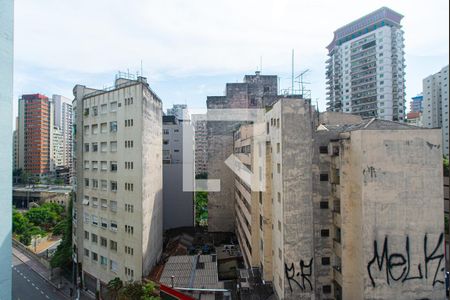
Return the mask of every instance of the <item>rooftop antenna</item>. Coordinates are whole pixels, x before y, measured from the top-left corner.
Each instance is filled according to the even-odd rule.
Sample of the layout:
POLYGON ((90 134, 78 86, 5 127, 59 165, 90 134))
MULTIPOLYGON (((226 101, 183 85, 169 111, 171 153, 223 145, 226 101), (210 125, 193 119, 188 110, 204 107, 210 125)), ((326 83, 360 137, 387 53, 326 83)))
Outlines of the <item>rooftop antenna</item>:
POLYGON ((262 56, 260 56, 260 69, 259 67, 261 74, 262 72, 262 56))
POLYGON ((291 94, 294 95, 294 49, 292 49, 292 64, 291 69, 292 67, 291 78, 291 94))
POLYGON ((299 77, 299 81, 296 81, 299 83, 299 87, 302 97, 305 98, 304 96, 305 88, 305 84, 310 84, 310 82, 305 82, 303 79, 305 74, 311 71, 308 69, 306 69, 297 76, 294 78, 298 79, 299 77))
POLYGON ((141 75, 143 78, 143 62, 141 58, 141 75))

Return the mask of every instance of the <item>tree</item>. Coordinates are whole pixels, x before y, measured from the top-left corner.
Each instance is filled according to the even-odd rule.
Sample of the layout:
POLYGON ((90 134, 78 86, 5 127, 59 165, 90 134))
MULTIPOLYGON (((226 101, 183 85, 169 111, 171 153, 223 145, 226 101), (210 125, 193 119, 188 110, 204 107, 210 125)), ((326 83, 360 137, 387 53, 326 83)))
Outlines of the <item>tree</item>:
POLYGON ((29 221, 35 225, 42 227, 48 230, 54 226, 55 226, 57 222, 61 219, 61 215, 64 211, 64 208, 58 204, 54 203, 46 203, 38 207, 34 207, 29 210, 25 215, 29 221))
POLYGON ((68 206, 68 210, 66 214, 64 222, 65 226, 63 234, 62 240, 50 262, 52 267, 70 268, 72 261, 72 218, 73 200, 73 196, 74 195, 70 194, 69 204, 68 206))
POLYGON ((144 295, 141 298, 141 300, 157 300, 161 298, 157 296, 155 296, 155 286, 153 282, 149 282, 144 285, 143 286, 143 291, 144 295))
POLYGON ((127 284, 121 289, 120 289, 118 297, 119 300, 130 300, 141 299, 144 295, 144 291, 141 283, 139 282, 133 282, 127 284))
POLYGON ((202 225, 206 223, 208 218, 208 214, 207 205, 208 205, 207 192, 201 191, 197 192, 195 196, 196 198, 195 202, 196 206, 196 223, 200 225, 202 225))
POLYGON ((120 289, 122 289, 123 285, 123 284, 122 280, 118 277, 115 278, 108 282, 107 287, 112 300, 113 300, 117 299, 120 289))
POLYGON ((62 220, 55 225, 52 232, 54 236, 55 235, 62 235, 64 232, 67 225, 67 220, 65 219, 63 220, 62 220))
POLYGON ((12 218, 13 224, 12 223, 13 228, 13 232, 16 234, 23 234, 29 227, 30 226, 29 221, 24 215, 15 209, 13 209, 13 214, 12 218))

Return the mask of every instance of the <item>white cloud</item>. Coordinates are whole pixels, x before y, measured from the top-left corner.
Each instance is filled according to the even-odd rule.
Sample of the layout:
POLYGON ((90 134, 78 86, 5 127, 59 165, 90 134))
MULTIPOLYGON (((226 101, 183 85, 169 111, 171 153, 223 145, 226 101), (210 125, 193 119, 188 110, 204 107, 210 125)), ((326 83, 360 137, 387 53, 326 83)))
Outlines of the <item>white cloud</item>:
MULTIPOLYGON (((209 1, 205 0, 183 1, 179 0, 165 1, 135 0, 124 1, 112 0, 81 0, 73 1, 51 0, 17 0, 15 25, 16 93, 45 71, 47 75, 47 86, 62 85, 58 90, 70 90, 75 83, 91 84, 87 79, 95 78, 95 74, 112 74, 119 70, 139 71, 142 59, 145 73, 154 81, 161 81, 187 77, 195 81, 195 77, 225 75, 250 73, 258 67, 262 55, 264 73, 277 73, 287 78, 290 72, 290 54, 293 47, 296 51, 296 69, 312 69, 308 79, 312 82, 313 94, 320 98, 323 105, 325 96, 325 74, 326 46, 332 39, 334 30, 382 6, 388 6, 406 16, 403 22, 406 38, 407 63, 414 71, 419 56, 435 57, 434 63, 423 67, 421 74, 408 74, 409 81, 415 82, 447 63, 439 60, 448 55, 449 17, 447 0, 430 0, 424 5, 423 1, 413 0, 372 1, 348 0, 344 1, 248 0, 209 1)), ((203 82, 195 82, 196 92, 209 90, 205 88, 196 88, 203 82)), ((408 93, 414 93, 408 85, 408 93)), ((414 90, 420 91, 419 87, 413 86, 414 90)))

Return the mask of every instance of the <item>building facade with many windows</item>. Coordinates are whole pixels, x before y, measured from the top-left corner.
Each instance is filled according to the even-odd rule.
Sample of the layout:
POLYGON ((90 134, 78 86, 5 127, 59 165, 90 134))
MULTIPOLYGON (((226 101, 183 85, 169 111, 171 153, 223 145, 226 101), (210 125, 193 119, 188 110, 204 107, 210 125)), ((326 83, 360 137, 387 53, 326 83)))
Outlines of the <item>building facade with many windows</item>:
POLYGON ((375 117, 386 120, 403 121, 405 114, 405 78, 404 41, 402 27, 400 23, 403 16, 388 8, 383 7, 335 31, 333 40, 327 48, 329 52, 326 69, 327 89, 327 110, 331 111, 358 114, 364 117, 375 117))
POLYGON ((76 261, 86 288, 94 293, 99 290, 103 293, 108 282, 117 276, 124 281, 138 281, 148 274, 160 257, 162 248, 162 102, 150 88, 144 77, 133 79, 117 77, 113 87, 104 90, 91 89, 81 85, 74 86, 74 102, 76 121, 75 136, 76 198, 73 214, 75 229, 74 244, 76 261))
POLYGON ((423 126, 430 128, 442 128, 442 143, 444 155, 449 156, 449 98, 449 65, 443 68, 437 73, 429 76, 423 79, 423 126))

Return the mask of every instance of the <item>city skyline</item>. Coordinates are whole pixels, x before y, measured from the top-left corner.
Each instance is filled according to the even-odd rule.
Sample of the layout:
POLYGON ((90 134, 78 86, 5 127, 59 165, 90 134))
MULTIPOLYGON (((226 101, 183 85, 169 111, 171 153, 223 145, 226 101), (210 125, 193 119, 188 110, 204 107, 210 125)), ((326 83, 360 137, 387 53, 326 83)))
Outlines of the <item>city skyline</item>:
MULTIPOLYGON (((17 115, 17 99, 22 94, 39 92, 45 94, 60 94, 73 99, 72 90, 74 82, 88 82, 99 89, 109 84, 109 74, 119 71, 140 72, 142 59, 143 73, 161 97, 165 100, 164 109, 176 103, 184 103, 193 108, 202 108, 206 106, 206 95, 223 93, 223 82, 240 81, 243 73, 249 74, 260 68, 262 57, 262 74, 276 74, 280 76, 281 90, 290 87, 291 65, 291 50, 295 50, 295 75, 306 69, 311 70, 304 79, 310 83, 313 102, 318 101, 319 107, 323 112, 326 103, 325 70, 327 55, 326 46, 331 42, 334 30, 385 5, 405 16, 402 23, 405 34, 406 70, 406 100, 420 93, 422 79, 448 63, 448 4, 444 1, 434 1, 425 7, 408 2, 392 1, 388 4, 380 0, 369 4, 350 1, 336 3, 316 2, 312 4, 302 4, 286 1, 247 2, 239 5, 240 9, 236 11, 234 2, 211 4, 200 1, 188 6, 181 3, 169 4, 134 2, 127 6, 127 22, 121 22, 122 7, 113 3, 108 5, 108 14, 95 14, 82 10, 87 4, 83 1, 75 6, 58 4, 54 8, 60 12, 54 15, 50 1, 36 3, 25 1, 17 3, 16 24, 14 115, 17 115), (49 21, 37 24, 29 21, 31 16, 37 14, 49 21), (76 18, 66 18, 77 10, 83 22, 76 18), (52 40, 59 40, 58 46, 48 47, 52 40), (83 41, 74 47, 73 39, 83 41), (221 13, 232 10, 234 15, 221 13), (314 23, 314 27, 302 25, 314 23), (250 13, 257 8, 258 14, 250 13)), ((98 11, 103 4, 89 4, 92 12, 98 11)))

